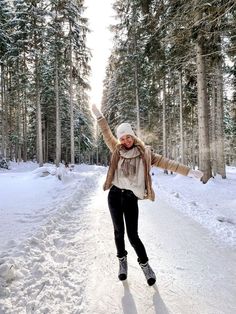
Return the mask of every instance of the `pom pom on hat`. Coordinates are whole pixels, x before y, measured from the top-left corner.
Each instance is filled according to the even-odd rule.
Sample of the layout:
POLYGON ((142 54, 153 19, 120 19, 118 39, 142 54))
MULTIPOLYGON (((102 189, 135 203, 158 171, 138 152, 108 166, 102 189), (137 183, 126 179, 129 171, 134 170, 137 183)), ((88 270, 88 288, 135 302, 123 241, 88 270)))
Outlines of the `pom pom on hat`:
POLYGON ((117 128, 117 137, 119 140, 122 136, 126 135, 130 135, 134 137, 135 137, 135 134, 130 124, 128 123, 124 123, 120 124, 117 128))

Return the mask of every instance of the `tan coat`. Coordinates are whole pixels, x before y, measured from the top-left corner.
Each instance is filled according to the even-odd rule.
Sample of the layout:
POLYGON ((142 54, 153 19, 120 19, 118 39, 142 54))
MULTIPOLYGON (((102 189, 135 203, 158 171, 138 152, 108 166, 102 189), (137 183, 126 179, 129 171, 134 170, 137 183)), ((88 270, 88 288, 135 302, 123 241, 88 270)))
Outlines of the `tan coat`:
MULTIPOLYGON (((174 161, 166 158, 161 155, 153 153, 150 148, 145 146, 138 138, 135 138, 134 144, 138 147, 141 153, 144 164, 145 174, 145 179, 146 193, 145 198, 154 201, 155 199, 155 194, 152 187, 152 182, 150 172, 151 166, 155 166, 178 173, 187 176, 188 172, 189 172, 190 168, 184 165, 174 161)), ((112 182, 114 177, 115 170, 116 170, 119 158, 119 151, 120 145, 118 140, 114 137, 106 120, 104 117, 98 118, 98 124, 101 129, 105 142, 108 147, 112 153, 112 155, 109 167, 107 174, 106 180, 103 187, 105 191, 112 186, 112 182)))

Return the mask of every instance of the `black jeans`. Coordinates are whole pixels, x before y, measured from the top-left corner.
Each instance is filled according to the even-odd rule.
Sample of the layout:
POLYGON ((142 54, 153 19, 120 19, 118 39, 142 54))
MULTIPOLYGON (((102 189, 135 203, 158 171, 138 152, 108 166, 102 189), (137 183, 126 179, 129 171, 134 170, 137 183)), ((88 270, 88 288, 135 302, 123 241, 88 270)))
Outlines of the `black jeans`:
POLYGON ((127 251, 125 249, 125 243, 124 236, 125 232, 124 221, 125 220, 127 234, 131 244, 135 250, 138 257, 138 261, 141 263, 147 263, 148 259, 145 248, 138 235, 138 216, 139 212, 138 205, 138 200, 132 191, 118 188, 113 185, 109 192, 108 197, 108 205, 110 210, 111 216, 113 222, 115 242, 117 250, 117 257, 121 258, 122 257, 127 255, 127 251))

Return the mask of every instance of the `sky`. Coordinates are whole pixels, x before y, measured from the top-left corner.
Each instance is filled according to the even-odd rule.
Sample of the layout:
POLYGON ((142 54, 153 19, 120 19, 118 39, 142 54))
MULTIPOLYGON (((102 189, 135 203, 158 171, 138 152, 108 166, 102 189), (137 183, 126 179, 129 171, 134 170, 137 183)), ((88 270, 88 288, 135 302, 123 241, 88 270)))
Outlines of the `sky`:
POLYGON ((102 97, 103 81, 105 77, 105 72, 106 64, 108 60, 111 50, 112 46, 112 34, 109 30, 109 25, 115 22, 113 21, 114 12, 112 9, 112 0, 85 0, 85 5, 87 9, 85 13, 86 16, 89 20, 89 27, 91 32, 88 36, 88 46, 91 50, 92 54, 91 67, 91 74, 90 83, 91 87, 90 96, 91 103, 94 103, 100 106, 102 97))

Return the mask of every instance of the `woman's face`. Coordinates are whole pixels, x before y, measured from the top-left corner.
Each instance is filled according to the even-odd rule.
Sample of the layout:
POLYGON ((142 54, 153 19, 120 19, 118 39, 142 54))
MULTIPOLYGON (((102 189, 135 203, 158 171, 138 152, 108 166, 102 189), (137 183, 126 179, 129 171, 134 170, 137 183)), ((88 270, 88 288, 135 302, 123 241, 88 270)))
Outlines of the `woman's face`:
POLYGON ((122 136, 119 140, 122 145, 126 148, 128 149, 132 147, 134 143, 134 138, 130 135, 126 135, 122 136))

